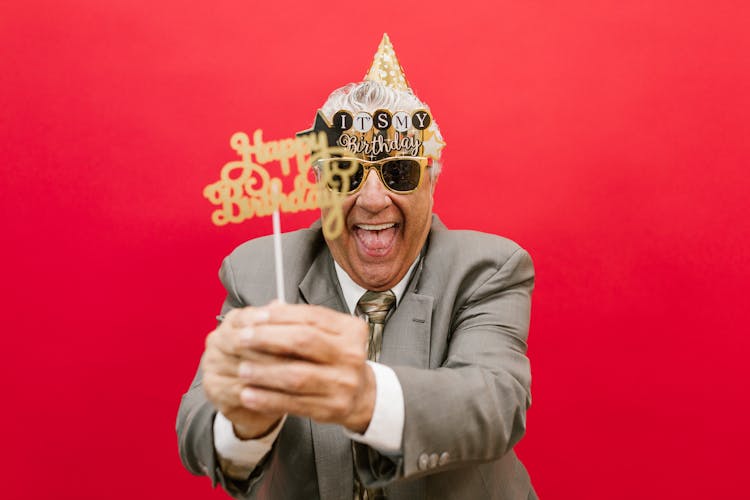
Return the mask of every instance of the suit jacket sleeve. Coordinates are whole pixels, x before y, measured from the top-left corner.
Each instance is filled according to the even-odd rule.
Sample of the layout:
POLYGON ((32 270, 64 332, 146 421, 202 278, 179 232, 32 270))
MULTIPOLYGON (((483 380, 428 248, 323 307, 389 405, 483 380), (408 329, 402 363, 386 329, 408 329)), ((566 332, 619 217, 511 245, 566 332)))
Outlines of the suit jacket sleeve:
POLYGON ((486 265, 465 282, 468 289, 459 291, 460 298, 453 308, 446 355, 440 367, 431 370, 402 366, 394 366, 404 392, 405 412, 402 457, 386 457, 369 448, 357 444, 356 455, 357 468, 363 482, 369 487, 381 487, 396 479, 416 477, 470 464, 498 459, 511 450, 525 432, 525 415, 530 402, 530 366, 526 355, 531 295, 534 279, 533 263, 525 250, 518 248, 499 266, 486 265), (424 454, 443 456, 440 466, 424 467, 424 454))
MULTIPOLYGON (((199 369, 187 393, 183 395, 179 409, 176 428, 177 432, 180 457, 184 466, 193 474, 210 476, 213 486, 218 483, 231 495, 237 497, 244 495, 256 479, 262 467, 256 467, 248 481, 236 481, 224 475, 214 449, 213 430, 213 422, 217 412, 211 403, 207 401, 202 384, 202 373, 199 369)), ((222 264, 220 272, 220 278, 228 293, 221 311, 222 316, 232 309, 244 306, 237 295, 230 261, 228 257, 222 264)))

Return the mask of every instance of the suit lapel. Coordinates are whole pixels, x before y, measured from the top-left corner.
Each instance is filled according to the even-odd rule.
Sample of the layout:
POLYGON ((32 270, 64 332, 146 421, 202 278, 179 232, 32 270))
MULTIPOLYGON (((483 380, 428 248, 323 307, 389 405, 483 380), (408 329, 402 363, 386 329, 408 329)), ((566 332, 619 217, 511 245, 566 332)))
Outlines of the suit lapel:
MULTIPOLYGON (((387 321, 384 330, 380 361, 386 364, 410 366, 422 368, 429 368, 431 340, 431 325, 434 297, 424 293, 420 293, 422 275, 428 244, 423 247, 417 266, 411 277, 405 293, 398 306, 387 321)), ((442 225, 437 218, 433 215, 433 227, 442 225)))
MULTIPOLYGON (((351 500, 353 489, 353 466, 350 441, 344 434, 340 425, 322 424, 310 421, 319 492, 321 500, 351 500)), ((333 261, 326 247, 316 257, 307 273, 299 285, 300 295, 303 301, 309 304, 324 306, 342 312, 347 312, 333 266, 333 261)))
POLYGON ((337 279, 335 277, 335 271, 333 265, 333 261, 328 249, 324 246, 313 261, 307 273, 299 285, 300 296, 305 303, 315 305, 321 305, 338 311, 347 313, 347 311, 337 279))
POLYGON ((412 292, 407 292, 385 325, 380 361, 389 365, 402 365, 423 368, 429 368, 432 311, 434 299, 433 297, 412 292))

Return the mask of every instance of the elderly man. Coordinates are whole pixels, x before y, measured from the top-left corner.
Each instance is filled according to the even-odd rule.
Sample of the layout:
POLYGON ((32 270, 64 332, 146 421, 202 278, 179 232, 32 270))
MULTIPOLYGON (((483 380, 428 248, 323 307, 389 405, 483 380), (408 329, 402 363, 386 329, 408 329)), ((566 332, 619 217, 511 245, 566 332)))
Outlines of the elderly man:
POLYGON ((525 413, 530 403, 530 374, 526 343, 534 275, 531 261, 525 250, 505 238, 469 231, 448 231, 432 213, 433 194, 439 170, 440 133, 427 108, 410 90, 386 36, 365 81, 333 92, 318 114, 314 131, 325 130, 331 141, 352 151, 349 156, 316 161, 320 181, 343 195, 343 231, 336 239, 326 236, 319 225, 284 235, 286 286, 293 291, 289 305, 273 301, 272 241, 262 238, 245 243, 225 259, 219 275, 227 291, 220 326, 208 336, 198 375, 181 402, 177 427, 182 461, 191 472, 210 476, 236 498, 293 499, 519 499, 536 498, 528 476, 512 449, 525 432, 525 413), (349 176, 330 175, 348 168, 349 176))

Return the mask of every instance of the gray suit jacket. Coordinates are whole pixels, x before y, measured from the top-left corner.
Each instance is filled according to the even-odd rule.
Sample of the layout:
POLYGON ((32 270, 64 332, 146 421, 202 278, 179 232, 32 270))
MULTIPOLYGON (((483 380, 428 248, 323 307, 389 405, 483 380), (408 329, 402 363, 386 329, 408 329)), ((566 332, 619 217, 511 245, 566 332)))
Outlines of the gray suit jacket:
MULTIPOLYGON (((387 457, 362 444, 354 445, 357 472, 366 487, 384 486, 388 499, 497 499, 510 500, 536 498, 527 473, 512 449, 525 432, 525 413, 530 403, 530 369, 526 355, 531 293, 534 279, 533 265, 527 253, 511 240, 472 231, 448 231, 435 216, 423 256, 398 307, 392 314, 385 327, 380 361, 394 368, 404 392, 405 414, 402 456, 387 457)), ((315 423, 309 419, 289 415, 271 451, 256 467, 248 481, 236 482, 223 475, 214 452, 212 424, 216 411, 205 399, 199 371, 180 405, 177 423, 180 456, 186 468, 196 474, 205 474, 237 498, 351 500, 353 488, 352 445, 339 426, 315 423)), ((284 234, 285 287, 290 302, 317 304, 347 313, 330 254, 317 224, 312 228, 284 234)), ((267 236, 240 245, 223 263, 219 274, 228 294, 221 313, 236 307, 267 304, 274 298, 273 243, 267 236)))

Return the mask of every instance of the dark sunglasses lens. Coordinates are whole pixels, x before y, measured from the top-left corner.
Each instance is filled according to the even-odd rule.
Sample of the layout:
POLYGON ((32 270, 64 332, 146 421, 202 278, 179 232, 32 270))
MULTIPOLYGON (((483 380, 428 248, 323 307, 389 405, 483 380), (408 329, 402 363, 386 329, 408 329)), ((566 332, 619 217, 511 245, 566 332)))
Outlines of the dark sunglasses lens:
POLYGON ((330 169, 328 175, 330 179, 327 184, 329 189, 339 192, 349 192, 357 188, 362 181, 363 173, 363 169, 359 162, 346 159, 332 159, 324 168, 330 169))
POLYGON ((363 180, 364 170, 363 165, 358 163, 358 167, 356 169, 352 174, 350 178, 349 185, 349 192, 353 191, 358 189, 363 180))
POLYGON ((381 169, 383 180, 387 187, 394 191, 406 192, 416 189, 419 184, 421 169, 419 161, 411 159, 394 159, 383 164, 381 169))

